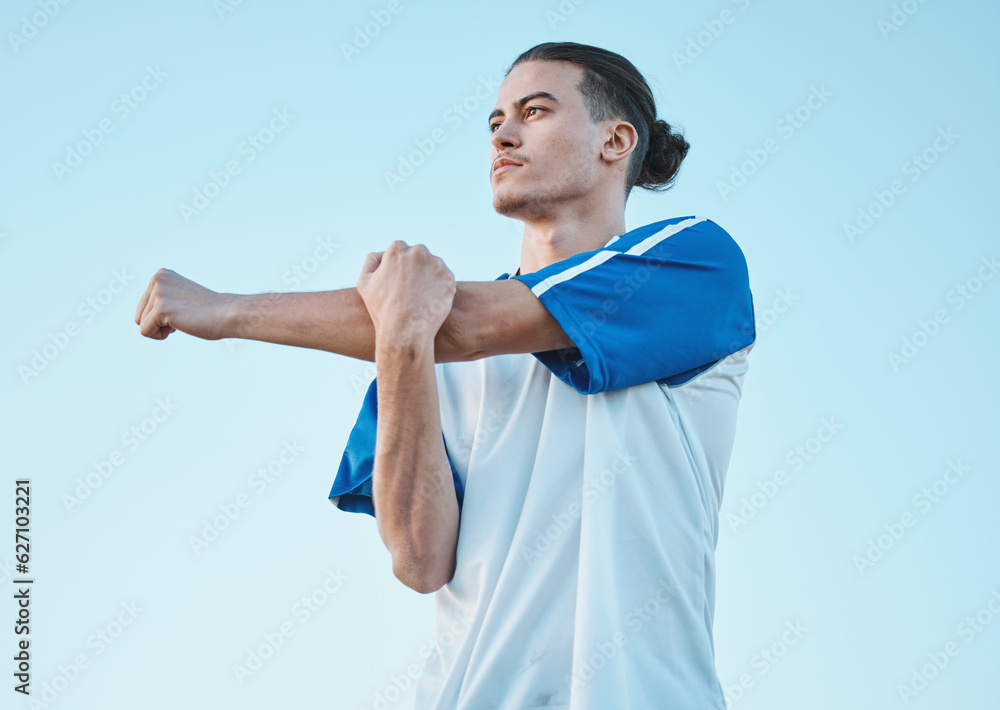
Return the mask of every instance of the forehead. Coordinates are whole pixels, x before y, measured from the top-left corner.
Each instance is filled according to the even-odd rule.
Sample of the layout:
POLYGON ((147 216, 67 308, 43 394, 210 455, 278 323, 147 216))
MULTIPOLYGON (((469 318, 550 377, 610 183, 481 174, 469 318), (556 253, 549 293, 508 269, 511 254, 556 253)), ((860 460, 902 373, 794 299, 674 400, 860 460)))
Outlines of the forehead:
POLYGON ((496 108, 506 111, 523 97, 536 92, 545 91, 555 96, 561 104, 582 104, 582 95, 577 87, 584 77, 583 68, 575 63, 549 60, 541 61, 526 61, 514 67, 504 79, 498 91, 496 108))

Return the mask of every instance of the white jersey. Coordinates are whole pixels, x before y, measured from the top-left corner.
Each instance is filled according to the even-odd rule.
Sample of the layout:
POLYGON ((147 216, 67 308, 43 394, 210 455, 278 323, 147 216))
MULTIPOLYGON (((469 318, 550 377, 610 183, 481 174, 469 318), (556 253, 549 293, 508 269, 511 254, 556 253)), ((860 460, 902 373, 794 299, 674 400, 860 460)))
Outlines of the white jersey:
MULTIPOLYGON (((613 238, 602 249, 581 253, 531 274, 516 274, 540 299, 577 347, 542 353, 511 354, 435 365, 443 435, 461 509, 455 576, 435 594, 437 643, 418 680, 415 707, 421 710, 556 708, 595 710, 665 707, 680 710, 726 710, 715 667, 713 635, 715 564, 719 509, 734 436, 742 384, 756 333, 746 264, 741 250, 723 229, 710 220, 688 217, 661 221, 613 238)), ((370 386, 329 497, 342 510, 372 514, 370 481, 377 417, 375 380, 370 386)))

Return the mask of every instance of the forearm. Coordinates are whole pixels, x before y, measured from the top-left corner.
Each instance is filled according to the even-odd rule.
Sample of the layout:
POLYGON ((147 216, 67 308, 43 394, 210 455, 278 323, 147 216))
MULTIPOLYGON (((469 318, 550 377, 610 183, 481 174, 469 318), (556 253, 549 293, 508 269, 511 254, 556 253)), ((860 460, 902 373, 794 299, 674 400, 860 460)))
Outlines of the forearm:
MULTIPOLYGON (((176 330, 205 339, 242 338, 328 351, 371 362, 375 360, 375 328, 367 307, 356 287, 320 292, 239 295, 212 291, 168 269, 156 271, 136 308, 135 321, 144 336, 161 340, 176 330)), ((454 282, 448 314, 414 312, 412 316, 442 324, 434 334, 434 363, 468 361, 500 354, 541 352, 575 345, 527 285, 515 279, 454 282)))
POLYGON ((395 341, 389 335, 377 341, 376 358, 378 373, 378 416, 373 477, 373 501, 380 534, 392 555, 394 574, 405 584, 422 593, 436 591, 453 577, 459 525, 459 509, 450 466, 443 442, 434 361, 434 344, 430 337, 410 343, 395 341))
MULTIPOLYGON (((211 315, 212 327, 224 337, 243 338, 328 351, 371 362, 375 360, 375 329, 365 303, 354 286, 331 291, 296 293, 270 293, 251 295, 223 294, 221 328, 211 315)), ((455 283, 455 292, 449 312, 434 337, 434 363, 468 361, 499 354, 539 352, 574 346, 573 342, 528 287, 517 279, 488 281, 463 281, 455 283)))
MULTIPOLYGON (((354 286, 331 291, 295 293, 269 293, 249 295, 231 295, 222 337, 242 338, 328 351, 363 360, 375 361, 375 329, 365 304, 354 286)), ((434 338, 433 362, 450 362, 468 359, 468 354, 475 351, 477 345, 470 330, 460 320, 470 311, 468 307, 451 312, 434 338)), ((470 305, 470 301, 481 301, 474 294, 466 293, 464 298, 459 298, 460 288, 455 300, 470 305)), ((479 293, 471 281, 469 291, 479 293)))

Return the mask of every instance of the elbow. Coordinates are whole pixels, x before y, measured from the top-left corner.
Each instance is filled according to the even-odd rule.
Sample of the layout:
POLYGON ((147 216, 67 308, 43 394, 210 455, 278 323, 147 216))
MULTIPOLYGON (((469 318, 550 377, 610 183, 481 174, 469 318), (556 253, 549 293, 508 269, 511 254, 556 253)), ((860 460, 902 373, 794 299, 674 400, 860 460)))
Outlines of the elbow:
POLYGON ((459 304, 453 304, 451 311, 443 323, 436 336, 435 347, 435 362, 460 362, 478 359, 486 355, 479 352, 479 344, 480 334, 475 328, 478 322, 467 317, 459 304))
POLYGON ((439 591, 449 580, 433 577, 427 574, 415 575, 404 575, 396 572, 397 578, 406 586, 421 594, 429 594, 439 591))
POLYGON ((438 591, 454 577, 458 545, 458 526, 443 526, 439 520, 435 525, 426 527, 422 530, 404 529, 395 529, 395 535, 390 535, 389 551, 392 555, 392 572, 400 582, 416 592, 427 594, 438 591))
POLYGON ((457 561, 457 550, 460 522, 460 512, 457 498, 452 497, 452 502, 434 510, 424 510, 418 514, 406 514, 398 516, 376 514, 380 534, 391 556, 393 575, 408 587, 422 594, 427 594, 438 591, 454 577, 457 561))
POLYGON ((393 555, 393 574, 406 586, 421 594, 428 594, 438 591, 453 578, 455 569, 454 555, 449 562, 412 556, 393 555))

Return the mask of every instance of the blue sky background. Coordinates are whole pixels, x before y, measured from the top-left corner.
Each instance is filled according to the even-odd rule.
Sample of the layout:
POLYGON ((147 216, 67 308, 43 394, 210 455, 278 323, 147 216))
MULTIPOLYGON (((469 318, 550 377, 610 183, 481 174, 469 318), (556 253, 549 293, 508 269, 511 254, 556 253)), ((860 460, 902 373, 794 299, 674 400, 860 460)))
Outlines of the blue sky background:
POLYGON ((353 287, 365 255, 396 239, 425 244, 462 280, 491 280, 519 264, 520 224, 492 212, 487 119, 506 66, 522 51, 544 40, 571 40, 605 47, 631 58, 653 87, 661 117, 683 129, 692 146, 674 189, 662 195, 634 192, 625 215, 627 228, 690 213, 711 217, 730 232, 746 254, 759 324, 722 508, 715 631, 717 666, 732 708, 983 708, 998 702, 991 678, 1000 657, 1000 597, 997 426, 998 233, 992 211, 998 186, 998 6, 985 2, 771 2, 651 3, 599 1, 497 4, 365 2, 346 7, 314 2, 47 3, 16 0, 3 9, 0 247, 4 545, 0 557, 4 708, 357 707, 407 707, 406 670, 433 635, 432 600, 398 583, 372 517, 337 512, 325 498, 373 370, 371 364, 321 352, 246 341, 205 342, 177 333, 162 342, 142 338, 131 318, 155 269, 166 266, 216 291, 247 293, 353 287), (38 706, 14 694, 14 480, 31 478, 31 680, 38 706), (181 211, 232 160, 239 170, 198 215, 181 211), (292 632, 249 678, 233 671, 283 626, 292 632), (241 512, 206 549, 192 550, 191 537, 234 504, 241 512), (386 177, 436 131, 445 138, 400 182, 386 177), (285 116, 281 132, 254 154, 245 145, 278 111, 285 116), (112 472, 77 505, 65 502, 94 468, 112 472), (264 487, 255 471, 277 472, 264 487), (326 261, 309 261, 321 243, 326 261), (312 270, 295 284, 294 268, 312 270))

